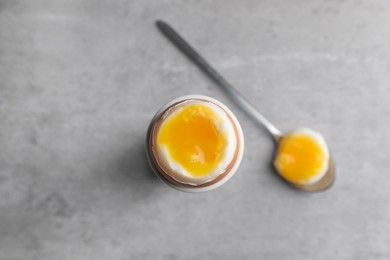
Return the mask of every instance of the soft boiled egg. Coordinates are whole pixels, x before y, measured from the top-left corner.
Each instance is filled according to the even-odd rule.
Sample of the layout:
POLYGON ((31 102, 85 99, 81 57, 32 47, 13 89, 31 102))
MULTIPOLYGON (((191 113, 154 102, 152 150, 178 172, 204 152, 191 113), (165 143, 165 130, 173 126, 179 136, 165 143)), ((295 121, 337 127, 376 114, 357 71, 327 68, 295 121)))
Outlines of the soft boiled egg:
POLYGON ((154 148, 158 162, 164 172, 178 182, 191 185, 199 185, 216 179, 219 175, 224 174, 232 167, 232 162, 237 158, 238 144, 237 131, 229 115, 226 111, 219 106, 206 100, 194 99, 190 99, 173 106, 163 114, 155 138, 154 148))
POLYGON ((288 181, 295 184, 307 185, 312 184, 322 179, 326 173, 329 167, 329 159, 330 157, 328 148, 324 139, 319 133, 307 128, 300 128, 283 136, 279 143, 276 156, 274 161, 274 165, 279 174, 288 181))

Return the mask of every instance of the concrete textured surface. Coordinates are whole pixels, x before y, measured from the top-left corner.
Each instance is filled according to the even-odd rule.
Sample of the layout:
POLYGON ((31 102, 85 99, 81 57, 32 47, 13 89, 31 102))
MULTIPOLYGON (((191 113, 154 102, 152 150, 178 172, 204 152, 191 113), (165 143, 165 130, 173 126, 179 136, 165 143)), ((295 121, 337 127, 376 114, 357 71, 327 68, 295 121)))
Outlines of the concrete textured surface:
POLYGON ((101 0, 0 0, 0 260, 106 259, 390 259, 390 178, 389 174, 390 138, 390 2, 386 0, 296 0, 292 1, 270 0, 185 1, 101 0), (238 172, 229 182, 213 192, 189 194, 170 189, 153 176, 144 158, 144 137, 149 121, 160 106, 174 98, 186 94, 203 94, 219 99, 231 108, 241 122, 246 140, 245 155, 238 172), (301 126, 309 126, 323 133, 330 146, 338 166, 337 182, 329 191, 315 194, 301 193, 288 187, 276 177, 270 167, 274 146, 269 136, 234 105, 227 96, 184 57, 158 32, 154 24, 156 19, 162 19, 173 25, 276 125, 285 131, 301 126))

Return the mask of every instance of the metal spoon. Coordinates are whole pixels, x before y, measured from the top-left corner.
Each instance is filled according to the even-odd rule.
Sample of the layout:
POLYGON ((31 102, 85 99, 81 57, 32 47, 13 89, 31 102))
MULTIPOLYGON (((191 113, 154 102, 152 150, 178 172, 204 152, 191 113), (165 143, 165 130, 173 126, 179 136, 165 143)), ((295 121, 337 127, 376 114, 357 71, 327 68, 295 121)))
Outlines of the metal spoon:
MULTIPOLYGON (((266 118, 244 97, 224 78, 196 51, 169 25, 162 21, 157 21, 156 24, 159 30, 180 50, 208 76, 225 91, 234 102, 245 112, 260 125, 266 128, 273 138, 277 146, 284 134, 279 130, 266 118)), ((319 191, 324 190, 330 187, 334 181, 335 177, 335 166, 333 158, 330 156, 328 170, 324 177, 314 183, 305 185, 301 184, 292 183, 285 179, 289 184, 298 189, 306 191, 319 191)))

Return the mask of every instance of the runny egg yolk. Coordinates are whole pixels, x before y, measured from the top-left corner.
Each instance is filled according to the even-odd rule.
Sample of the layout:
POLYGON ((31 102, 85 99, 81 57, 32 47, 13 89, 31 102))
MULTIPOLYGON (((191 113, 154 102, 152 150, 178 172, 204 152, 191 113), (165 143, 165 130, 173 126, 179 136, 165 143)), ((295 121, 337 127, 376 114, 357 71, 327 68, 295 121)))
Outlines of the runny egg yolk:
POLYGON ((277 171, 287 180, 293 183, 302 184, 310 184, 314 179, 318 180, 319 175, 323 174, 327 170, 328 158, 328 151, 325 142, 322 143, 320 137, 305 133, 291 133, 283 137, 280 142, 274 164, 277 171))
POLYGON ((208 175, 218 164, 224 156, 224 152, 228 142, 227 135, 218 128, 222 120, 218 114, 211 108, 202 104, 188 104, 165 119, 160 128, 157 138, 157 143, 166 147, 171 159, 182 167, 190 174, 194 177, 203 177, 208 175))

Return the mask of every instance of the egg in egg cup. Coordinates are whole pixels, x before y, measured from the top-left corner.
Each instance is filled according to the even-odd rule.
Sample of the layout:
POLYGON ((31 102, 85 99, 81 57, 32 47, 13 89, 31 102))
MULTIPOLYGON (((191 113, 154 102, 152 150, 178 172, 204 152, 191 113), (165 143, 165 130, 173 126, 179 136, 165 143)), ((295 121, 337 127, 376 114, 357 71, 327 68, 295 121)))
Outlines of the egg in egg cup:
POLYGON ((235 116, 224 104, 213 98, 201 95, 189 95, 174 99, 159 110, 152 120, 147 131, 146 146, 146 152, 149 163, 154 172, 163 182, 176 189, 188 192, 200 192, 212 190, 220 186, 230 179, 236 172, 242 159, 244 148, 244 139, 241 127, 235 116))

